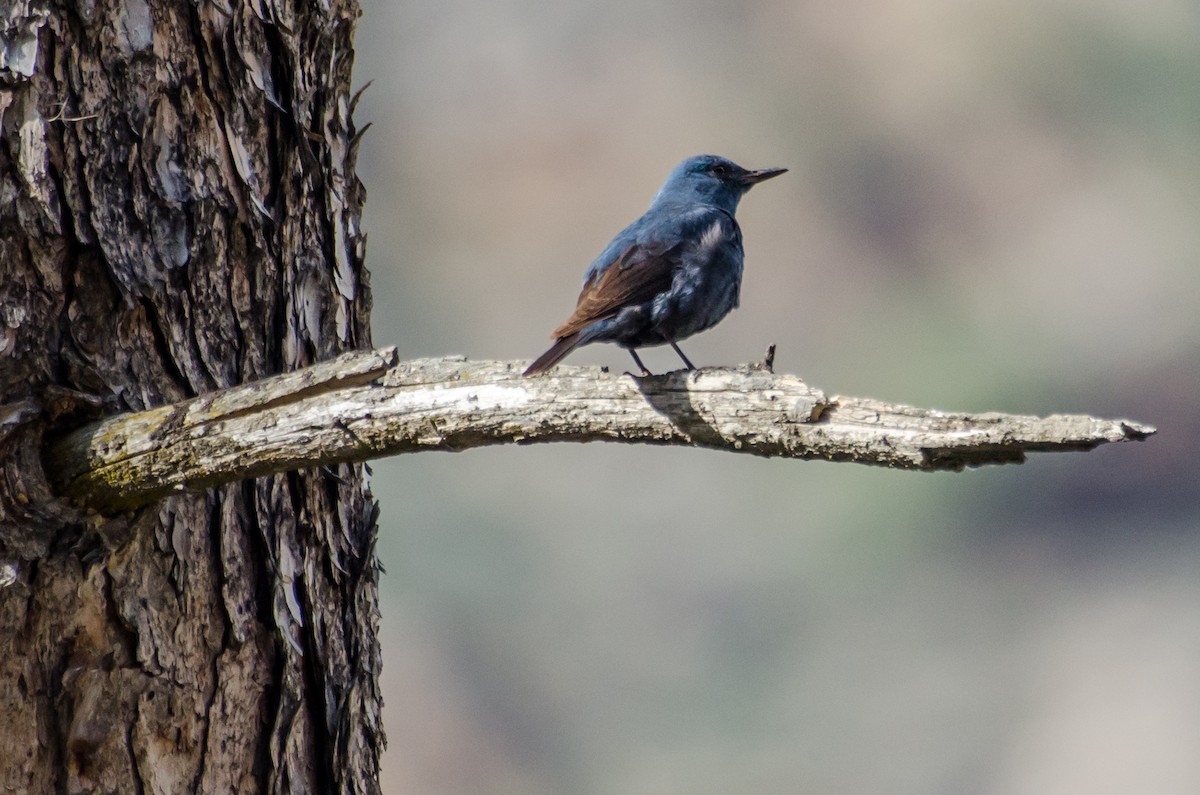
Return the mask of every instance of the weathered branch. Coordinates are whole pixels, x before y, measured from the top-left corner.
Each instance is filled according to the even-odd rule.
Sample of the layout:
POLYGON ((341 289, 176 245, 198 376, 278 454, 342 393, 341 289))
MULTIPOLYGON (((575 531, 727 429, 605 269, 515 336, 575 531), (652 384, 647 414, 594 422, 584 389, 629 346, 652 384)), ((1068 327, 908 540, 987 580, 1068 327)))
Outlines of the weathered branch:
POLYGON ((309 368, 158 409, 107 418, 54 441, 44 455, 45 469, 61 494, 85 506, 108 512, 132 508, 177 490, 202 488, 238 479, 307 466, 426 450, 458 451, 491 444, 599 440, 699 446, 768 456, 851 461, 906 469, 955 470, 984 464, 1022 462, 1027 451, 1085 450, 1107 442, 1145 439, 1156 429, 1138 423, 1074 415, 1032 416, 948 413, 858 398, 829 397, 792 375, 774 374, 762 365, 672 373, 640 379, 590 368, 560 367, 543 377, 520 378, 523 362, 474 362, 455 357, 398 362, 394 348, 348 354, 309 368))

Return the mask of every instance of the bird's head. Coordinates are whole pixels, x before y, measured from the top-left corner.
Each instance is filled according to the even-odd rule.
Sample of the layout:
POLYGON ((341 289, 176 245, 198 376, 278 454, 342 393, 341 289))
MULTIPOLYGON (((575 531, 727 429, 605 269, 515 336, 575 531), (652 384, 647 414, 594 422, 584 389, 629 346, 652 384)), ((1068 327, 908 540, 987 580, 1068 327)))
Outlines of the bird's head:
POLYGON ((725 158, 713 155, 700 155, 689 158, 674 168, 655 199, 654 204, 677 203, 702 203, 718 207, 731 213, 735 211, 739 200, 753 185, 786 172, 786 168, 772 168, 757 170, 748 170, 725 158))

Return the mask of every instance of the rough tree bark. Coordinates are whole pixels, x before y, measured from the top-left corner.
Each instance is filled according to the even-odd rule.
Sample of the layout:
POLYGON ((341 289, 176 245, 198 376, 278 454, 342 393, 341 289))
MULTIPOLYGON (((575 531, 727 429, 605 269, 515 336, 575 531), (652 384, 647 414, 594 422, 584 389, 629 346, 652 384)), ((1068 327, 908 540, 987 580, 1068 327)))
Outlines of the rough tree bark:
MULTIPOLYGON (((169 0, 19 1, 0 4, 0 443, 26 452, 33 471, 41 433, 57 421, 157 406, 310 364, 344 350, 369 346, 369 299, 358 223, 363 194, 355 173, 350 77, 356 0, 181 3, 169 0)), ((205 493, 172 496, 119 521, 62 510, 24 516, 24 529, 58 524, 53 542, 14 526, 0 534, 12 581, 0 594, 0 790, 17 792, 375 792, 381 745, 374 505, 359 465, 346 464, 231 484, 205 493)))

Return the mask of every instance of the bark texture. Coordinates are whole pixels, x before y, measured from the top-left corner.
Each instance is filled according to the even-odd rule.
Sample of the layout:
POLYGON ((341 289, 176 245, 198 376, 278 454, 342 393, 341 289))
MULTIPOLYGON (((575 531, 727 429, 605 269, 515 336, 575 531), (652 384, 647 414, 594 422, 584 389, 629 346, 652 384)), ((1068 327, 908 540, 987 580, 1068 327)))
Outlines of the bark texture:
POLYGON ((167 498, 135 514, 109 520, 42 499, 56 463, 38 461, 43 433, 102 414, 148 409, 310 364, 344 350, 369 346, 369 300, 359 227, 362 190, 355 174, 350 76, 355 0, 182 3, 168 0, 23 1, 0 4, 0 450, 27 463, 6 471, 0 490, 10 520, 0 530, 5 586, 0 592, 0 790, 23 792, 375 792, 381 744, 374 504, 358 464, 302 471, 167 498))
POLYGON ((459 357, 399 362, 394 348, 348 353, 312 367, 144 412, 114 416, 82 427, 50 442, 46 457, 58 463, 52 489, 70 501, 106 513, 127 511, 180 490, 205 488, 238 479, 305 466, 427 450, 457 451, 503 443, 612 441, 697 446, 763 456, 846 461, 915 470, 960 470, 969 466, 1023 462, 1027 452, 1087 450, 1108 442, 1141 441, 1156 432, 1142 423, 1074 415, 1039 417, 993 413, 952 413, 854 397, 826 395, 795 376, 770 372, 768 363, 737 368, 705 368, 643 378, 613 375, 593 368, 557 367, 542 377, 521 378, 524 362, 468 361, 459 357))

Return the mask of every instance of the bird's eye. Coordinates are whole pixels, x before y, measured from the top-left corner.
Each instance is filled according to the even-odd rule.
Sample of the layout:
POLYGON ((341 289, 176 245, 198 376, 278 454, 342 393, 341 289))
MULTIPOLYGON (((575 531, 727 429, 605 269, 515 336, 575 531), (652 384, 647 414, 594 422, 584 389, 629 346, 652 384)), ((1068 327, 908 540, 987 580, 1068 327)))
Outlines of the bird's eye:
POLYGON ((713 165, 711 169, 713 174, 723 177, 728 175, 729 171, 728 167, 722 163, 718 163, 713 165))

